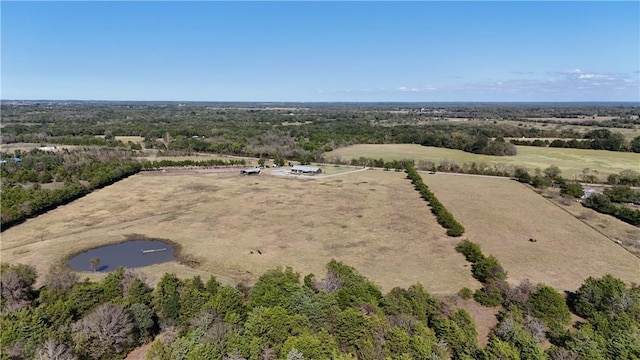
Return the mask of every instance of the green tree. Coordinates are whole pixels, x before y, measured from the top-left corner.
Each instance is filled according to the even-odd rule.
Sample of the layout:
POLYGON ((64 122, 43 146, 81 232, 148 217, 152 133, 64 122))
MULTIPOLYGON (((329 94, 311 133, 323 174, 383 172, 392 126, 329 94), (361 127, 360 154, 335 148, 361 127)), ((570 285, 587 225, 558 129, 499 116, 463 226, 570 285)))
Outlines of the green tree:
POLYGON ((175 274, 165 273, 155 288, 153 294, 153 301, 155 310, 159 315, 161 323, 170 325, 178 322, 180 313, 180 297, 179 293, 181 290, 183 285, 180 279, 179 280, 175 274))
POLYGON ((636 136, 638 137, 633 138, 630 143, 630 150, 635 153, 640 153, 640 136, 636 136))
POLYGON ((494 256, 490 255, 479 260, 472 265, 472 273, 474 277, 480 282, 485 283, 491 280, 496 280, 503 281, 507 279, 507 274, 500 264, 498 260, 494 256))
POLYGON ((564 298, 560 293, 550 286, 544 285, 538 285, 534 291, 530 295, 525 306, 530 311, 532 315, 543 320, 547 326, 567 326, 571 319, 571 314, 564 298))
POLYGON ((327 266, 327 275, 325 279, 325 283, 334 282, 334 295, 338 301, 338 305, 343 309, 354 305, 363 304, 369 304, 377 307, 383 295, 378 287, 360 274, 354 268, 332 259, 327 266))
POLYGON ((222 286, 216 293, 204 306, 205 309, 213 309, 224 317, 225 316, 233 313, 238 315, 243 316, 245 312, 245 308, 243 302, 243 295, 235 288, 228 286, 222 286))
POLYGON ((251 289, 249 293, 249 306, 254 307, 258 306, 271 307, 279 305, 289 309, 289 299, 292 293, 296 291, 299 287, 299 274, 294 272, 292 268, 288 267, 285 270, 278 268, 265 272, 257 281, 251 289))
POLYGON ((464 255, 467 261, 475 263, 485 258, 479 246, 471 241, 465 239, 458 243, 455 248, 456 251, 464 255))
POLYGON ((554 164, 543 170, 544 175, 548 178, 552 180, 556 180, 560 178, 561 170, 556 166, 554 164))
POLYGON ((340 346, 348 352, 354 355, 359 359, 374 359, 376 351, 374 337, 377 331, 378 325, 374 319, 353 308, 347 308, 338 315, 336 333, 335 337, 340 346))
POLYGON ((519 352, 514 346, 507 342, 500 340, 498 337, 492 336, 485 350, 484 355, 484 359, 489 360, 520 360, 519 352))
POLYGON ((574 198, 579 198, 583 196, 584 194, 584 190, 581 184, 577 182, 566 182, 562 184, 561 189, 561 194, 574 198))
POLYGON ((146 343, 152 340, 152 337, 155 331, 156 326, 155 319, 155 314, 151 308, 144 304, 140 303, 136 303, 129 306, 128 310, 131 316, 134 326, 134 338, 136 343, 146 343))

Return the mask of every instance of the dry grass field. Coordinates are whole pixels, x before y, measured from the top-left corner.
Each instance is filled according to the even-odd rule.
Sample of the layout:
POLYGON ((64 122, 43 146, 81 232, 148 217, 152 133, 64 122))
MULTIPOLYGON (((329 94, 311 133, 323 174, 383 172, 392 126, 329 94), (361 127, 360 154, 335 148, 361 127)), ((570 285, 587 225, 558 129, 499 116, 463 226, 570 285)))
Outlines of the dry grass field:
POLYGON ((78 251, 123 240, 127 234, 142 234, 148 237, 169 239, 182 245, 184 254, 201 260, 195 270, 174 262, 156 265, 143 269, 152 282, 165 272, 174 272, 182 276, 212 273, 224 282, 253 281, 266 270, 279 266, 290 266, 303 275, 312 272, 323 278, 326 263, 335 258, 357 268, 363 274, 387 291, 396 286, 407 286, 421 281, 433 294, 451 294, 463 287, 477 288, 479 284, 471 276, 468 264, 454 249, 458 240, 447 237, 403 173, 368 170, 313 180, 269 175, 243 176, 236 174, 216 174, 164 176, 158 172, 135 175, 3 232, 1 247, 3 261, 34 264, 40 272, 45 272, 50 264, 78 251))
POLYGON ((522 166, 528 168, 532 174, 535 168, 543 169, 551 165, 557 165, 562 171, 562 175, 567 178, 581 174, 583 169, 587 168, 598 171, 602 174, 618 173, 624 169, 640 170, 640 155, 636 153, 616 152, 595 150, 577 149, 550 148, 526 146, 517 146, 518 154, 514 156, 505 156, 501 157, 468 153, 458 150, 423 146, 412 144, 361 144, 338 149, 324 154, 327 159, 331 159, 338 155, 344 160, 354 158, 365 157, 388 160, 411 158, 417 160, 428 160, 437 163, 445 159, 460 164, 473 162, 491 164, 503 164, 509 166, 522 166))
POLYGON ((515 283, 527 278, 535 283, 542 282, 563 290, 575 290, 587 277, 611 274, 629 283, 640 281, 640 259, 529 188, 512 180, 455 175, 435 175, 423 174, 423 180, 434 192, 438 198, 466 228, 465 236, 480 245, 484 253, 496 256, 508 272, 510 282, 515 283), (532 237, 538 242, 529 242, 532 237))
MULTIPOLYGON (((564 210, 568 212, 580 220, 588 226, 590 226, 607 237, 612 241, 618 244, 637 256, 640 257, 640 228, 619 220, 612 216, 596 212, 597 211, 582 206, 579 202, 573 201, 569 201, 559 196, 557 191, 549 190, 549 189, 542 193, 545 197, 552 201, 564 210)), ((602 191, 601 187, 596 189, 602 191)))

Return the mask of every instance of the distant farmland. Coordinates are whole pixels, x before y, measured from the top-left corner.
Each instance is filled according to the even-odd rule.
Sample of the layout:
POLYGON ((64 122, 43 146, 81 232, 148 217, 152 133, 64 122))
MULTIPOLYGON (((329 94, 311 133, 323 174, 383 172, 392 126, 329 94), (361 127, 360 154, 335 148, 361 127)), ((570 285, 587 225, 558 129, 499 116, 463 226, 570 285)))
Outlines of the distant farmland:
POLYGON ((423 283, 428 290, 436 294, 451 294, 463 287, 477 288, 480 284, 471 277, 468 263, 453 249, 459 239, 448 238, 403 172, 361 171, 314 180, 264 175, 243 177, 236 174, 179 175, 164 176, 159 173, 144 173, 130 177, 5 231, 2 235, 3 261, 31 263, 43 274, 49 264, 77 251, 122 240, 128 234, 141 234, 155 238, 165 238, 181 244, 185 253, 199 260, 201 264, 192 269, 174 262, 152 266, 143 270, 154 280, 167 271, 187 276, 209 272, 228 282, 252 281, 266 270, 279 266, 291 266, 303 275, 311 272, 323 278, 325 265, 333 258, 355 267, 386 291, 396 286, 407 287, 417 282, 423 283))
POLYGON ((516 283, 526 278, 535 283, 542 282, 560 289, 574 290, 589 276, 599 277, 605 274, 611 274, 630 283, 640 280, 640 259, 635 256, 524 185, 511 180, 457 175, 441 175, 425 174, 421 177, 443 203, 466 228, 465 236, 480 245, 484 253, 495 255, 508 272, 510 282, 516 283), (530 238, 537 239, 530 243, 530 238))
POLYGON ((562 171, 562 175, 567 178, 580 174, 585 167, 605 174, 618 173, 623 170, 640 170, 640 155, 636 153, 616 152, 597 150, 553 148, 525 146, 517 146, 517 156, 494 156, 473 154, 457 150, 433 147, 429 147, 413 144, 361 144, 338 149, 324 154, 326 158, 330 160, 338 156, 345 160, 362 157, 389 160, 411 159, 432 161, 437 164, 444 160, 454 161, 460 165, 467 163, 503 164, 507 166, 522 166, 529 169, 532 174, 535 168, 543 169, 551 165, 557 165, 562 171))

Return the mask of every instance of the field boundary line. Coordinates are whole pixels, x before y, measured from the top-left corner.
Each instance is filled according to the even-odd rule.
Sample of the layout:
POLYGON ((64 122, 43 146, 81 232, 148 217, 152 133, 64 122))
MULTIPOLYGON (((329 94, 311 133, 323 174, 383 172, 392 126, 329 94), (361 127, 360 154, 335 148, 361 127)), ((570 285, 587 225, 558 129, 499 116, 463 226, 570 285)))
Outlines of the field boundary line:
MULTIPOLYGON (((613 238, 610 236, 604 233, 596 227, 592 225, 581 219, 552 200, 544 196, 536 191, 531 185, 527 185, 520 183, 522 185, 528 188, 552 204, 570 215, 574 218, 586 225, 617 245, 621 245, 617 243, 617 239, 613 238)), ((620 247, 634 256, 638 257, 637 255, 623 246, 620 247)))

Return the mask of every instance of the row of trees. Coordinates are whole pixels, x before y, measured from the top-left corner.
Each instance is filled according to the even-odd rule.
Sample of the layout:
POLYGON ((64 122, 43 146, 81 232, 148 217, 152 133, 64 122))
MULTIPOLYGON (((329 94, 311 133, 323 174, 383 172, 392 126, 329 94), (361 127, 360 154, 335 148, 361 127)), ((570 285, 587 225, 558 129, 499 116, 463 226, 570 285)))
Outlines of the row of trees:
POLYGON ((407 176, 411 181, 415 188, 421 195, 428 202, 432 212, 436 217, 437 220, 440 225, 447 229, 447 236, 457 237, 462 236, 465 230, 464 228, 453 216, 436 197, 434 193, 430 191, 427 185, 423 181, 421 177, 415 169, 412 163, 408 163, 403 164, 407 172, 407 176))
POLYGON ((607 195, 607 192, 601 194, 594 194, 590 196, 582 202, 584 206, 605 214, 611 215, 623 221, 635 226, 640 226, 640 209, 635 209, 630 206, 623 203, 619 203, 615 197, 613 199, 607 195))
MULTIPOLYGON (((602 194, 595 193, 590 195, 582 201, 582 205, 604 214, 611 215, 623 221, 636 226, 640 226, 640 209, 634 209, 640 202, 640 193, 632 189, 627 185, 614 185, 613 187, 604 189, 602 194)), ((581 198, 585 193, 582 185, 577 182, 571 182, 560 176, 560 169, 555 166, 551 166, 543 171, 539 172, 533 177, 523 168, 516 168, 515 179, 521 182, 529 184, 538 188, 546 188, 554 185, 559 186, 561 194, 570 198, 581 198)))
POLYGON ((162 159, 164 160, 150 161, 141 161, 141 168, 144 170, 151 170, 165 168, 172 168, 179 167, 183 168, 188 167, 201 167, 199 168, 216 167, 241 166, 246 166, 246 159, 231 159, 227 160, 217 159, 195 160, 172 160, 162 159))
POLYGON ((509 141, 515 145, 520 145, 546 147, 586 149, 631 152, 640 153, 640 135, 629 141, 620 133, 615 133, 607 129, 599 129, 587 132, 581 139, 555 139, 552 141, 538 139, 532 140, 515 139, 509 141))

